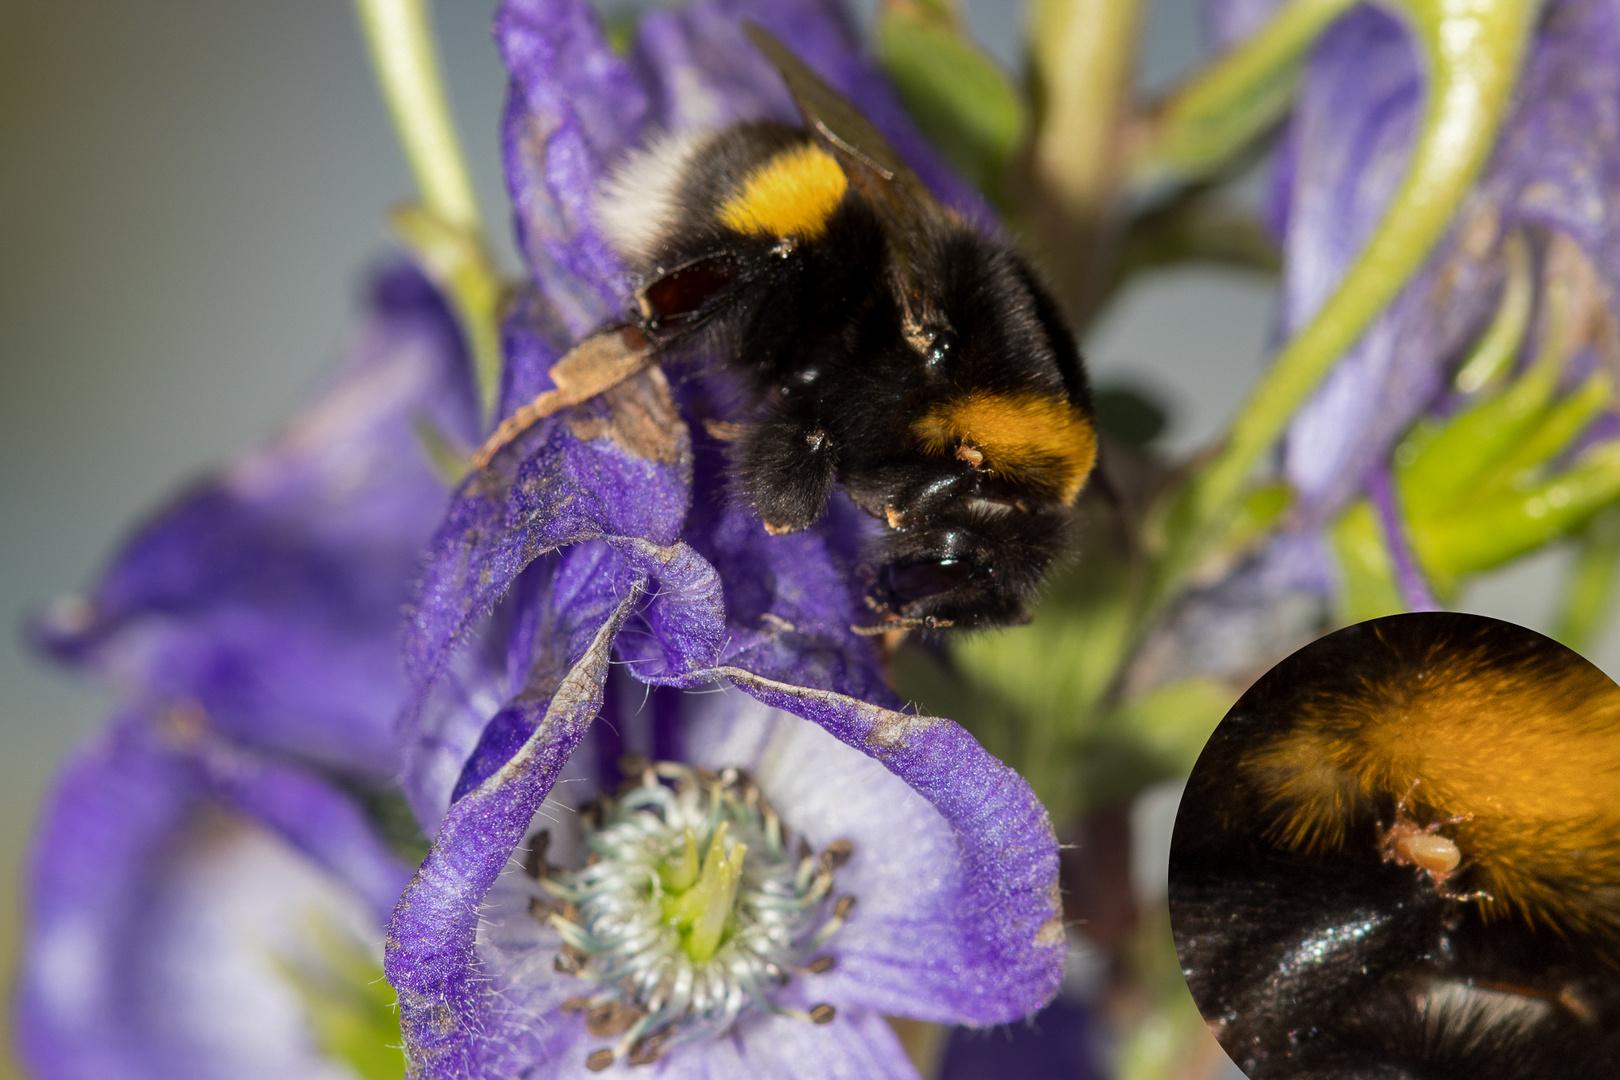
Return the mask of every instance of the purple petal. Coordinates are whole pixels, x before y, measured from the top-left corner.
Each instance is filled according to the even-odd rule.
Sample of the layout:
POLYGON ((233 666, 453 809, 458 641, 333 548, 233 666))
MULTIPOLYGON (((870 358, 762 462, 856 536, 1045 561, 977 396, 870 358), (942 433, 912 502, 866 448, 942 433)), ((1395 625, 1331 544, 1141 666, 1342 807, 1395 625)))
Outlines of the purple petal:
POLYGON ((631 289, 622 264, 591 217, 591 203, 610 165, 637 142, 647 106, 645 96, 626 64, 607 47, 590 6, 582 0, 507 0, 496 19, 496 37, 512 80, 503 131, 508 186, 515 210, 518 240, 537 284, 573 337, 579 338, 622 312, 631 289))
POLYGON ((17 993, 18 1043, 33 1074, 44 1080, 123 1078, 150 1080, 291 1080, 305 1077, 337 1080, 347 1074, 314 1050, 302 1004, 278 964, 314 958, 308 936, 312 914, 363 949, 380 940, 379 924, 366 909, 405 878, 405 869, 383 851, 352 806, 313 778, 212 745, 209 737, 133 712, 69 765, 47 803, 32 858, 29 931, 17 993), (370 895, 355 894, 326 870, 340 867, 370 895))
MULTIPOLYGON (((454 496, 447 516, 432 541, 407 644, 409 670, 419 686, 431 682, 448 661, 450 652, 474 622, 489 612, 528 565, 546 553, 590 540, 611 538, 644 539, 664 546, 676 541, 690 501, 691 461, 685 430, 674 424, 667 453, 648 458, 592 428, 599 421, 612 422, 613 408, 608 400, 598 399, 535 424, 488 468, 468 477, 454 496)), ((655 380, 649 375, 640 379, 650 386, 655 380)))
POLYGON ((529 1007, 512 995, 493 994, 474 957, 481 901, 494 883, 591 720, 600 712, 612 641, 636 601, 634 588, 602 619, 598 609, 584 614, 576 607, 558 612, 565 633, 590 630, 590 644, 567 670, 549 701, 531 706, 539 716, 530 739, 494 773, 449 808, 440 825, 433 849, 400 899, 389 928, 386 967, 389 979, 400 995, 402 1024, 413 1068, 431 1076, 455 1077, 485 1075, 492 1055, 508 1052, 503 1028, 515 1023, 503 1010, 529 1007), (502 1037, 487 1041, 479 1035, 502 1030, 502 1037))
POLYGON ((449 438, 470 442, 475 436, 470 378, 457 327, 436 293, 412 270, 380 275, 372 290, 371 313, 343 367, 316 400, 274 441, 179 501, 134 535, 84 603, 63 606, 42 622, 39 637, 55 655, 165 698, 200 703, 214 726, 241 740, 387 778, 395 772, 390 726, 406 688, 397 653, 398 613, 418 567, 419 551, 445 506, 445 487, 430 468, 412 423, 425 415, 449 438))
POLYGON ((852 1009, 825 1026, 772 1016, 755 1017, 739 1025, 734 1035, 694 1053, 695 1046, 671 1052, 669 1064, 660 1074, 673 1080, 907 1080, 918 1080, 918 1075, 892 1031, 877 1013, 852 1009))
POLYGON ((939 1080, 996 1080, 1001 1077, 1016 1076, 1025 1080, 1101 1080, 1105 1075, 1101 1062, 1104 1042, 1102 1024, 1083 1006, 1060 997, 1027 1022, 984 1033, 959 1029, 951 1033, 940 1069, 939 1080))
POLYGON ((1047 814, 1021 777, 985 752, 969 734, 948 719, 904 715, 838 695, 811 692, 730 671, 729 678, 760 701, 815 719, 822 729, 722 697, 687 734, 689 759, 708 766, 745 766, 785 820, 818 847, 844 837, 854 842, 856 855, 838 874, 837 889, 857 897, 856 912, 831 943, 839 966, 811 984, 816 995, 886 1013, 977 1026, 1022 1019, 1045 1004, 1056 990, 1065 948, 1057 897, 1056 848, 1047 814))
MULTIPOLYGON (((674 424, 668 447, 650 459, 599 430, 612 424, 615 397, 611 395, 541 422, 520 438, 514 451, 464 483, 431 546, 406 650, 414 687, 400 726, 407 792, 424 824, 435 822, 453 794, 477 783, 525 733, 509 713, 490 743, 478 744, 482 726, 510 696, 535 700, 531 670, 557 642, 549 637, 527 649, 525 634, 514 635, 502 670, 486 656, 457 650, 475 624, 488 616, 531 564, 550 552, 566 549, 560 559, 544 565, 530 591, 550 591, 542 604, 560 619, 619 605, 638 579, 657 582, 641 624, 652 630, 657 655, 643 654, 649 674, 670 665, 712 664, 722 635, 718 586, 711 568, 677 540, 689 501, 691 460, 683 426, 674 424), (479 762, 465 765, 476 749, 479 762)), ((635 384, 658 389, 663 380, 650 372, 635 384)), ((531 600, 516 597, 520 609, 531 600)))

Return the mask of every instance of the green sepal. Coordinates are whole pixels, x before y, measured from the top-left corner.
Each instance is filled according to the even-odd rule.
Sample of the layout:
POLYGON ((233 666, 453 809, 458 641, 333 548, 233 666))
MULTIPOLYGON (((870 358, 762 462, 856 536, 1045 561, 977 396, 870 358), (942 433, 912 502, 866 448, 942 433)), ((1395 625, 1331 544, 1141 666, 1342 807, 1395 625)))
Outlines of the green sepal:
POLYGON ((1332 526, 1329 537, 1340 571, 1338 605, 1340 621, 1349 624, 1406 611, 1408 606, 1397 582, 1395 567, 1375 510, 1364 498, 1352 504, 1332 526))
POLYGON ((1409 533, 1413 550, 1438 587, 1447 591, 1460 576, 1491 569, 1572 532, 1603 507, 1620 497, 1620 444, 1606 444, 1589 451, 1564 473, 1524 490, 1513 490, 1435 519, 1410 520, 1409 533))
POLYGON ((1486 476, 1500 463, 1508 459, 1542 421, 1556 390, 1563 359, 1555 352, 1543 354, 1516 382, 1497 395, 1483 399, 1446 421, 1422 421, 1394 450, 1395 479, 1408 513, 1429 517, 1437 516, 1468 500, 1486 476))
POLYGON ((1132 188, 1151 189, 1167 183, 1193 181, 1214 174, 1237 157, 1285 116, 1294 96, 1304 56, 1324 28, 1353 4, 1354 0, 1290 0, 1262 29, 1217 59, 1154 106, 1137 141, 1129 170, 1132 188))
POLYGON ((1008 162, 1028 131, 1029 111, 1026 99, 1007 74, 964 33, 952 7, 941 0, 925 3, 914 0, 886 0, 879 12, 874 34, 877 58, 921 132, 952 167, 993 200, 1001 201, 1008 162))
POLYGON ((1582 651, 1590 649, 1610 623, 1620 577, 1620 506, 1611 506, 1599 512, 1581 532, 1575 544, 1575 556, 1569 570, 1551 635, 1573 650, 1582 651))
POLYGON ((1470 501, 1478 501, 1533 481, 1535 471, 1562 452, 1613 400, 1614 380, 1608 371, 1597 370, 1574 392, 1549 407, 1518 445, 1514 447, 1481 478, 1470 496, 1470 501))

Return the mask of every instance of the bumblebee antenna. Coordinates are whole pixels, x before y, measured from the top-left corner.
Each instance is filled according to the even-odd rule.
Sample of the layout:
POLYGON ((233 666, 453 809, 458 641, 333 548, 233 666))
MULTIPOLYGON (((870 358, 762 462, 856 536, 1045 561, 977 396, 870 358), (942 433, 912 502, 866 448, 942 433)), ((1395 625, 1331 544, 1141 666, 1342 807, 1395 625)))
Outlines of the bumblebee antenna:
POLYGON ((538 421, 565 408, 582 403, 630 379, 654 362, 654 344, 639 327, 623 326, 601 331, 583 340, 556 362, 548 371, 555 386, 543 392, 502 421, 474 454, 471 461, 474 471, 486 468, 498 454, 538 421))

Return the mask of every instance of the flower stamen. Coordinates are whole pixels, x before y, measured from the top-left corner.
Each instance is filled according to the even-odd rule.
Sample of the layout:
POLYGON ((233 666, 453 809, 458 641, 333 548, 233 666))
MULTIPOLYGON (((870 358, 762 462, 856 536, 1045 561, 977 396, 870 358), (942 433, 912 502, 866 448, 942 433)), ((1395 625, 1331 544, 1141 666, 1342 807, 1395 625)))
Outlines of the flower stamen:
POLYGON ((835 874, 854 854, 854 844, 839 839, 817 852, 800 836, 790 856, 789 833, 758 787, 741 770, 727 769, 717 774, 679 764, 634 758, 622 763, 635 783, 582 811, 589 857, 584 867, 570 871, 544 865, 545 840, 531 843, 540 888, 553 899, 535 898, 530 909, 559 933, 556 970, 598 983, 598 991, 563 1002, 563 1012, 581 1012, 589 1035, 616 1041, 587 1055, 586 1067, 597 1072, 622 1059, 632 1066, 656 1061, 671 1044, 721 1035, 748 1009, 760 1010, 816 1024, 831 1023, 838 1011, 828 1002, 800 1011, 772 1000, 793 976, 822 974, 833 969, 837 960, 819 949, 848 920, 855 898, 844 894, 828 907, 835 874))

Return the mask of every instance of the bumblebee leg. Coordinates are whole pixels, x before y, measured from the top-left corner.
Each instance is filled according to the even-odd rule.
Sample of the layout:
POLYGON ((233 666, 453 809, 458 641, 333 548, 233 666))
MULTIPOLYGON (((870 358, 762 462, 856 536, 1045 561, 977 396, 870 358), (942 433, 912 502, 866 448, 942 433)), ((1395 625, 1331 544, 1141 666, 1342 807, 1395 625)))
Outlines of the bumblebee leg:
POLYGON ((800 531, 812 525, 821 515, 830 496, 836 473, 835 451, 828 434, 812 421, 778 414, 754 426, 742 436, 738 461, 741 485, 772 536, 800 531))

